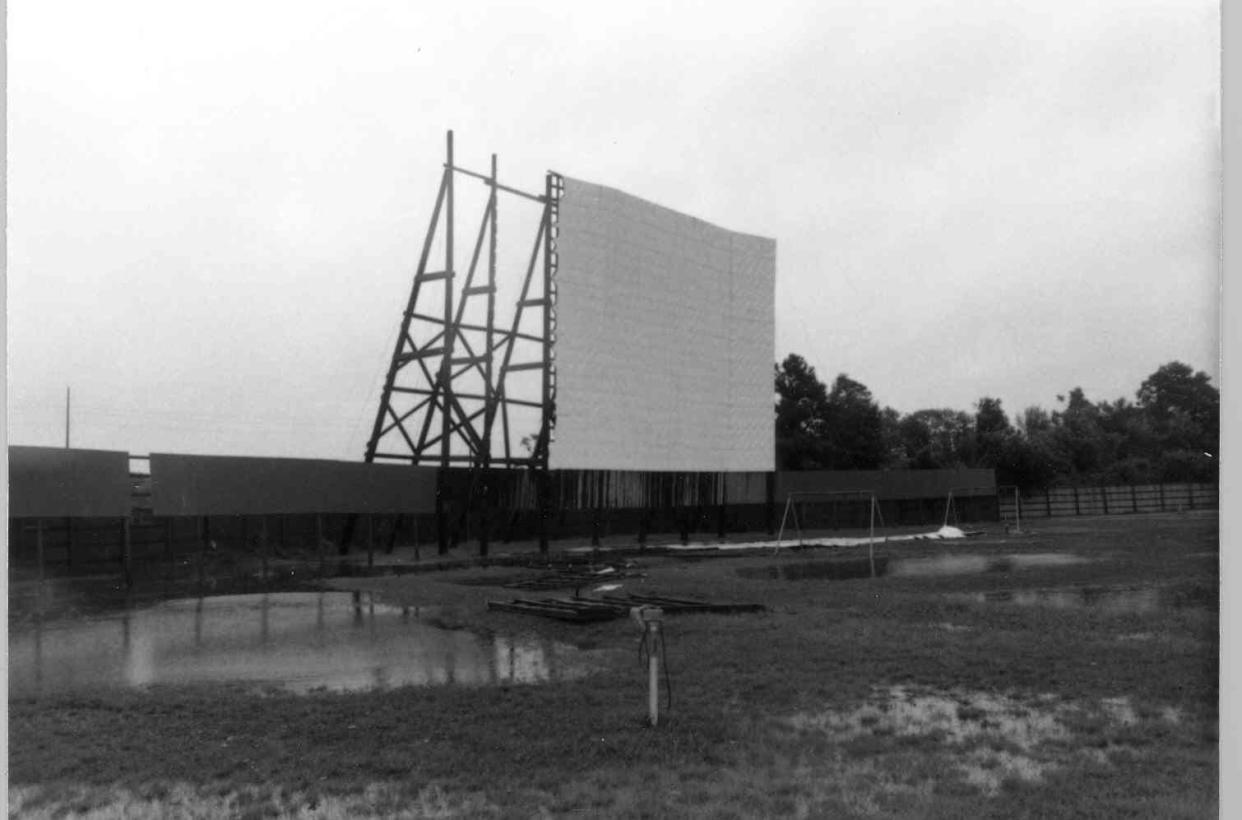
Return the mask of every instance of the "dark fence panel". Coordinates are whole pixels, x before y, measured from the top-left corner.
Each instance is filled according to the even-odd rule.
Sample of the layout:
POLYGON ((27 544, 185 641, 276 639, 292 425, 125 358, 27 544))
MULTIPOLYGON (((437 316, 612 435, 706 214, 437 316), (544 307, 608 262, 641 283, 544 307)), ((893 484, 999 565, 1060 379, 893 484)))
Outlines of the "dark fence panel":
MULTIPOLYGON (((1165 485, 1132 485, 1105 487, 1073 487, 1053 488, 1044 492, 1025 494, 1020 497, 1020 514, 1022 518, 1036 518, 1188 511, 1219 508, 1218 487, 1213 484, 1169 484, 1165 485)), ((1011 490, 999 495, 1001 516, 1011 520, 1015 515, 1015 501, 1011 490)))
MULTIPOLYGON (((648 533, 731 533, 773 530, 790 491, 819 492, 853 489, 876 493, 885 525, 922 526, 941 523, 948 512, 951 522, 998 520, 994 470, 972 470, 710 473, 562 470, 549 473, 548 519, 542 523, 550 539, 589 536, 595 541, 612 535, 648 533), (950 491, 954 494, 953 507, 946 507, 950 491)), ((502 540, 533 538, 538 534, 540 522, 536 475, 530 472, 490 471, 473 474, 467 469, 455 469, 446 475, 444 499, 454 540, 467 540, 486 526, 489 537, 502 540), (481 486, 490 494, 484 504, 481 486)), ((862 526, 868 521, 867 503, 854 512, 845 497, 834 501, 811 498, 803 506, 809 515, 829 529, 862 526)))
MULTIPOLYGON (((761 472, 737 473, 651 472, 631 471, 558 470, 550 472, 552 503, 557 510, 628 509, 647 509, 728 504, 762 504, 766 502, 766 490, 769 474, 761 472)), ((530 472, 490 471, 487 478, 499 488, 498 504, 514 509, 533 510, 537 508, 536 476, 530 472)), ((450 470, 450 482, 456 495, 462 495, 469 483, 469 470, 450 470)))
POLYGON ((217 515, 253 515, 284 513, 422 513, 435 510, 436 468, 341 462, 326 460, 151 454, 151 508, 156 516, 217 515))
MULTIPOLYGON (((394 545, 437 544, 436 496, 440 489, 448 542, 529 540, 534 538, 639 541, 648 535, 679 534, 682 538, 776 531, 789 491, 820 492, 854 488, 878 495, 880 523, 886 526, 921 526, 994 520, 1000 516, 992 470, 705 473, 565 470, 550 472, 541 505, 538 476, 530 471, 449 469, 440 479, 436 468, 293 459, 152 454, 150 482, 133 488, 127 474, 120 516, 130 514, 129 550, 132 561, 166 565, 207 562, 215 551, 275 560, 285 557, 316 558, 341 552, 384 551, 394 545)), ((82 568, 123 563, 125 527, 119 520, 88 519, 71 527, 63 520, 44 522, 43 544, 48 567, 82 568)), ((806 498, 800 508, 807 528, 852 529, 869 524, 869 501, 864 497, 806 498)), ((10 522, 12 553, 22 561, 35 556, 35 532, 10 522)), ((1124 502, 1124 493, 1109 492, 1106 499, 1111 509, 1124 502)), ((1106 502, 1083 496, 1078 504, 1092 510, 1106 502)), ((116 463, 127 468, 124 454, 116 454, 116 463)))
POLYGON ((9 515, 14 518, 55 517, 101 518, 106 517, 124 517, 129 514, 131 489, 127 452, 58 448, 10 446, 8 450, 9 466, 9 515))
MULTIPOLYGON (((321 554, 331 557, 338 553, 351 516, 344 514, 277 514, 173 517, 152 517, 130 527, 130 560, 157 566, 200 560, 202 556, 232 553, 314 561, 321 554)), ((43 561, 51 574, 118 570, 124 563, 124 524, 122 519, 68 519, 62 517, 42 520, 43 561)), ((434 517, 385 514, 361 515, 355 525, 352 550, 355 555, 366 552, 369 544, 378 555, 393 546, 434 543, 434 517)), ((32 522, 9 519, 9 557, 14 566, 34 566, 38 557, 37 533, 32 522)))
POLYGON ((38 538, 42 538, 44 563, 48 566, 85 571, 106 564, 110 570, 121 565, 123 557, 125 523, 123 517, 87 518, 74 518, 60 516, 40 519, 37 523, 40 532, 36 532, 36 523, 27 519, 9 518, 9 558, 12 566, 33 565, 38 561, 38 538))
POLYGON ((995 471, 991 469, 963 469, 959 470, 894 470, 890 471, 868 470, 846 471, 785 471, 776 473, 776 498, 782 503, 791 492, 840 492, 852 490, 863 490, 874 492, 879 499, 911 498, 946 498, 951 489, 958 495, 994 495, 996 491, 995 471))

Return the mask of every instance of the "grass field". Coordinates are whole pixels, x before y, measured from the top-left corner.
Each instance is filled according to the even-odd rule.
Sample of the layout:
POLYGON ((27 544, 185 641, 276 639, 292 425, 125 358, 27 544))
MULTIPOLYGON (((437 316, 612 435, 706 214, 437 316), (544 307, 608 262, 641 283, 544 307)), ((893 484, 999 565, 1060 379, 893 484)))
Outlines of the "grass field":
POLYGON ((1083 562, 1011 561, 984 572, 890 575, 872 581, 768 578, 757 567, 828 560, 844 550, 689 561, 668 557, 639 559, 646 574, 626 588, 766 604, 766 615, 679 615, 666 621, 673 699, 666 723, 645 727, 645 676, 637 657, 638 630, 628 620, 575 626, 486 610, 483 602, 515 592, 455 580, 513 576, 513 569, 334 580, 332 587, 373 591, 394 602, 438 607, 444 624, 504 633, 534 632, 589 648, 616 648, 602 672, 580 680, 542 685, 412 688, 352 694, 258 695, 219 686, 18 699, 10 703, 10 812, 12 816, 480 817, 1215 817, 1218 791, 1218 528, 1214 514, 1042 520, 1027 534, 890 545, 888 557, 1073 554, 1083 562))

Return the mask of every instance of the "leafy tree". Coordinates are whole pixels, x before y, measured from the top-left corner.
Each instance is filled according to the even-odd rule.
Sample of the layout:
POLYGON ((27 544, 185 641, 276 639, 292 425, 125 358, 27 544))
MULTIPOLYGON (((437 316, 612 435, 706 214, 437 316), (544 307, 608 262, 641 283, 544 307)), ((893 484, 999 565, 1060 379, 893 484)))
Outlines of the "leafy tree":
POLYGON ((1006 441, 1015 434, 1007 416, 1002 408, 1000 399, 984 397, 976 401, 976 412, 974 420, 975 443, 978 466, 996 466, 1000 460, 1006 441))
POLYGON ((900 431, 901 413, 892 407, 885 407, 881 412, 881 437, 883 444, 884 457, 881 466, 885 469, 902 469, 909 466, 900 431))
POLYGON ((1060 454, 1052 445, 1048 433, 1039 433, 1034 438, 1016 434, 1006 438, 995 466, 999 485, 1016 485, 1024 490, 1044 488, 1052 485, 1060 473, 1068 469, 1068 465, 1061 458, 1060 454))
POLYGON ((1012 428, 1008 418, 1001 405, 1001 400, 996 398, 982 397, 976 403, 976 410, 975 423, 976 431, 980 436, 994 433, 1009 433, 1012 428))
POLYGON ((882 414, 867 387, 841 373, 834 382, 831 391, 819 380, 813 367, 797 354, 790 354, 775 369, 777 462, 780 469, 863 469, 879 467, 886 459, 882 414))
POLYGON ((1177 414, 1183 414, 1206 430, 1218 429, 1219 423, 1219 391, 1210 384, 1210 376, 1201 370, 1197 372, 1184 363, 1173 361, 1160 367, 1143 381, 1137 393, 1138 404, 1157 425, 1166 424, 1177 414))
POLYGON ((818 378, 814 368, 807 363, 803 357, 790 353, 775 371, 775 379, 777 426, 777 437, 790 437, 796 434, 818 436, 823 434, 824 412, 828 397, 826 387, 818 378))
POLYGON ((977 450, 974 439, 974 421, 968 413, 947 408, 918 410, 904 417, 899 428, 901 432, 910 466, 925 469, 969 466, 974 463, 977 450))
POLYGON ((1137 393, 1138 405, 1144 411, 1163 452, 1181 450, 1200 453, 1196 458, 1206 458, 1214 462, 1219 450, 1219 424, 1220 402, 1219 391, 1210 384, 1210 377, 1202 371, 1195 372, 1188 365, 1176 361, 1163 365, 1143 381, 1137 393))
POLYGON ((1049 412, 1038 406, 1029 406, 1023 412, 1020 425, 1023 433, 1029 437, 1038 433, 1048 431, 1052 426, 1052 420, 1049 412))
POLYGON ((928 469, 940 466, 933 452, 931 426, 924 415, 929 411, 917 411, 902 417, 899 423, 898 431, 905 454, 905 461, 909 467, 919 469, 928 469))
POLYGON ((1067 397, 1058 396, 1058 401, 1065 403, 1064 409, 1052 412, 1052 444, 1061 451, 1069 466, 1069 478, 1074 484, 1086 480, 1108 462, 1109 442, 1100 425, 1099 409, 1089 401, 1080 387, 1074 387, 1067 397))
POLYGON ((828 398, 827 388, 818 378, 813 368, 799 355, 791 353, 775 369, 777 465, 779 469, 815 469, 823 467, 826 458, 824 441, 828 398))
POLYGON ((1113 461, 1130 461, 1149 460, 1158 455, 1160 446, 1147 414, 1142 409, 1121 397, 1114 402, 1100 402, 1097 406, 1099 427, 1110 441, 1112 449, 1111 454, 1113 461))
POLYGON ((1135 403, 1123 398, 1092 403, 1079 386, 1057 397, 1058 408, 1052 412, 1030 405, 1011 423, 998 398, 984 396, 975 403, 973 414, 947 408, 928 408, 904 415, 889 406, 881 410, 866 386, 841 373, 828 389, 802 357, 792 354, 776 367, 778 465, 783 469, 945 468, 983 466, 996 468, 998 482, 1032 488, 1064 484, 1110 484, 1216 480, 1219 437, 1219 393, 1206 374, 1177 361, 1164 364, 1141 383, 1135 403))
POLYGON ((830 469, 876 469, 885 459, 885 452, 881 411, 867 387, 843 374, 838 375, 827 398, 825 420, 826 424, 825 437, 828 447, 830 469))

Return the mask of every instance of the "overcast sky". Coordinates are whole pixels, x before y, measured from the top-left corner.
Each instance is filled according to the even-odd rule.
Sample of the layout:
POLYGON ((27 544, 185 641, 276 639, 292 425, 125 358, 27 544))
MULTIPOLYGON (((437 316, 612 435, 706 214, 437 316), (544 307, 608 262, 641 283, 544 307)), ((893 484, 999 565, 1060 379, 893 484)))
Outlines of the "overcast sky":
POLYGON ((361 458, 435 193, 446 128, 456 130, 458 162, 483 171, 498 152, 503 182, 540 190, 546 169, 621 189, 731 229, 773 237, 777 243, 776 354, 801 353, 828 383, 841 371, 869 386, 877 402, 907 412, 934 406, 968 410, 980 396, 999 396, 1011 416, 1081 385, 1091 400, 1128 398, 1158 365, 1176 359, 1218 377, 1219 47, 1217 4, 1209 0, 1026 2, 768 0, 763 3, 496 3, 18 1, 9 5, 8 403, 10 443, 63 445, 65 388, 72 386, 74 446, 129 450, 361 458))

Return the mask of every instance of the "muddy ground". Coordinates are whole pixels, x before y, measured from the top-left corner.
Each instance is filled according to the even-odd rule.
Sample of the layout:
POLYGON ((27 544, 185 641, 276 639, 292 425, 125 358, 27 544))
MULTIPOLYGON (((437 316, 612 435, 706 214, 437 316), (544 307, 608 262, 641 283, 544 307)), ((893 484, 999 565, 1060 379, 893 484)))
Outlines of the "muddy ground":
MULTIPOLYGON (((886 545, 884 576, 841 579, 815 565, 867 554, 864 548, 714 558, 637 556, 622 590, 765 604, 763 614, 669 616, 666 627, 672 701, 659 728, 645 726, 646 676, 638 661, 638 631, 628 619, 581 625, 488 610, 486 601, 559 594, 493 587, 529 573, 509 567, 327 581, 330 590, 368 593, 384 606, 427 608, 429 625, 491 640, 539 640, 597 654, 589 673, 567 679, 428 681, 379 689, 299 692, 227 682, 104 686, 10 697, 10 810, 17 816, 373 816, 459 816, 1204 817, 1216 815, 1219 642, 1218 528, 1214 513, 1044 520, 1027 533, 886 545)), ((30 625, 10 625, 11 642, 30 625)))

